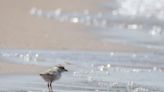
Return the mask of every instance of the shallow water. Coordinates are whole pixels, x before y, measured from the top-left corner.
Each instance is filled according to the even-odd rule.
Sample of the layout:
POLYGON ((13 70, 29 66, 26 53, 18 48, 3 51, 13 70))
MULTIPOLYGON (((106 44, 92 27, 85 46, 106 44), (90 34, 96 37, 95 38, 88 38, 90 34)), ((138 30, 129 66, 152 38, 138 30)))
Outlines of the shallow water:
MULTIPOLYGON (((78 51, 41 51, 19 50, 1 50, 1 58, 4 58, 13 63, 24 64, 32 64, 44 66, 47 66, 59 64, 63 64, 68 63, 67 67, 69 72, 64 74, 61 80, 57 81, 54 87, 57 92, 95 92, 164 92, 163 86, 164 80, 163 78, 164 74, 164 64, 163 59, 164 61, 163 53, 132 53, 100 52, 78 51)), ((4 75, 0 77, 0 85, 3 90, 14 90, 19 91, 23 90, 26 92, 46 92, 47 88, 45 82, 37 75, 4 75)))

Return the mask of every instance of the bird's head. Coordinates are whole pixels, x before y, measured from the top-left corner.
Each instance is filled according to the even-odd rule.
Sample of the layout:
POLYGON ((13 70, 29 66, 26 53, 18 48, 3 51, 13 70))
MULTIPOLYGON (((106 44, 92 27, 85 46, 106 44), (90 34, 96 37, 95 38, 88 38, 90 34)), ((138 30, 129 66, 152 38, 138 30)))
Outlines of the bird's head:
POLYGON ((57 66, 59 70, 59 71, 63 72, 67 72, 69 70, 65 69, 65 67, 61 65, 60 65, 58 66, 57 66))

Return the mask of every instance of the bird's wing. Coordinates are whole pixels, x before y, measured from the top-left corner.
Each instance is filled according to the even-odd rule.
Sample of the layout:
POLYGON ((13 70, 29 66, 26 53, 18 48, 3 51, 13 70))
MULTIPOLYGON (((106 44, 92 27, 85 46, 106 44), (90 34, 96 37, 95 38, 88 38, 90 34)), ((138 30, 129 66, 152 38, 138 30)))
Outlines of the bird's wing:
POLYGON ((58 75, 57 68, 51 68, 47 70, 40 74, 44 74, 53 75, 57 75, 57 73, 58 75))
POLYGON ((50 69, 47 73, 51 75, 57 75, 58 73, 58 71, 56 71, 52 69, 51 71, 50 69))

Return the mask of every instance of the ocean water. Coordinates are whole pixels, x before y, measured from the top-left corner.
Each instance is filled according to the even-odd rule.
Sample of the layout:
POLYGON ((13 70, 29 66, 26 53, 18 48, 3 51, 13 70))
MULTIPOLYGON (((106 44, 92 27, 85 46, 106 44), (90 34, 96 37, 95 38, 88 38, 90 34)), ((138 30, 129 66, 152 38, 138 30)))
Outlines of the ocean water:
MULTIPOLYGON (((61 80, 55 82, 53 85, 55 92, 164 92, 164 85, 163 87, 164 80, 163 75, 164 77, 164 56, 163 58, 164 53, 127 53, 111 52, 107 52, 73 51, 47 51, 17 50, 0 50, 0 58, 7 59, 8 62, 20 64, 31 64, 43 66, 48 66, 48 67, 59 64, 69 64, 65 66, 70 72, 64 73, 61 80)), ((40 76, 36 74, 37 75, 4 75, 0 76, 0 86, 1 90, 8 92, 37 92, 47 92, 47 88, 46 83, 42 80, 40 76)))

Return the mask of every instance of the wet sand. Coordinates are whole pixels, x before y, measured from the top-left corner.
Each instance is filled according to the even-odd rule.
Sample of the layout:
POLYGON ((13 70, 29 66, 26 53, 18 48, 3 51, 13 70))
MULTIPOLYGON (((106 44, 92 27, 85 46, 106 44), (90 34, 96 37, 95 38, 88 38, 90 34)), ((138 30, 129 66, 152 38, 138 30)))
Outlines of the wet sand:
MULTIPOLYGON (((143 84, 141 85, 133 83, 133 81, 129 82, 118 81, 114 81, 116 77, 120 77, 117 75, 123 74, 124 76, 120 79, 128 78, 129 74, 128 72, 114 71, 111 70, 109 76, 110 74, 110 78, 107 78, 110 80, 101 80, 101 78, 97 80, 93 80, 88 78, 92 75, 91 74, 87 75, 85 71, 81 72, 83 74, 76 75, 75 76, 73 71, 69 71, 68 73, 63 74, 62 79, 53 83, 53 88, 55 91, 56 92, 84 92, 82 91, 89 92, 96 92, 98 91, 105 92, 149 92, 163 92, 162 89, 159 91, 160 89, 157 85, 152 87, 153 86, 146 86, 143 84)), ((0 68, 0 87, 1 87, 0 91, 5 92, 48 92, 48 90, 46 84, 42 78, 38 75, 39 72, 44 70, 48 67, 42 67, 34 65, 24 65, 20 64, 20 65, 17 64, 5 63, 9 61, 6 61, 1 59, 0 68), (4 61, 6 62, 1 62, 4 61)), ((130 72, 131 76, 135 76, 139 74, 138 73, 130 72)), ((101 76, 103 78, 102 76, 107 76, 105 75, 100 75, 103 74, 99 72, 97 75, 101 76)), ((144 76, 141 71, 140 75, 141 73, 140 77, 143 76, 144 76)), ((145 73, 149 75, 151 73, 146 72, 145 73)), ((144 81, 139 81, 142 82, 144 81)))
POLYGON ((0 59, 0 72, 1 76, 3 73, 5 75, 12 74, 16 75, 15 74, 21 75, 28 74, 33 74, 37 75, 41 72, 47 69, 49 67, 44 67, 35 65, 27 64, 29 65, 25 64, 27 65, 23 64, 10 63, 9 61, 2 59, 0 59))

